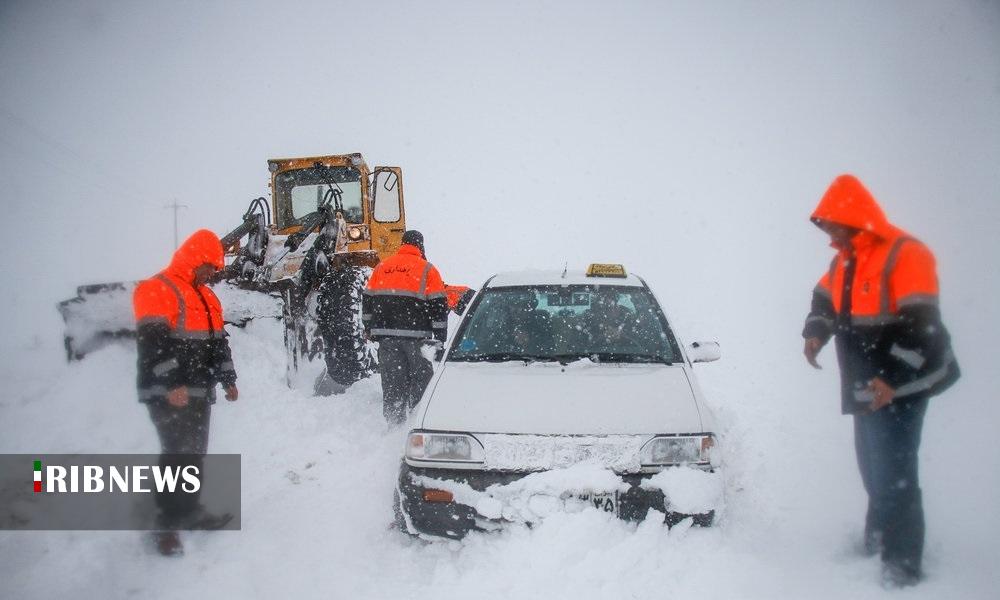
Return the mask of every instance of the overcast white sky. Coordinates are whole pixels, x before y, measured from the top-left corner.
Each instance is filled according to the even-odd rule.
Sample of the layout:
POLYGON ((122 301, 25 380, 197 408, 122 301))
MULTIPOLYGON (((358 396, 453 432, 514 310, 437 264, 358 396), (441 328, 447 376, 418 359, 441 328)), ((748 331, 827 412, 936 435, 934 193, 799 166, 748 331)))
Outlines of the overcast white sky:
POLYGON ((802 2, 33 2, 6 0, 0 3, 0 195, 10 232, 0 262, 7 284, 3 313, 25 315, 5 337, 15 341, 58 325, 54 304, 83 283, 142 278, 164 266, 172 249, 172 214, 163 206, 175 200, 190 207, 180 213, 182 235, 204 225, 222 233, 235 225, 250 198, 268 194, 266 158, 361 151, 370 163, 403 167, 409 224, 426 232, 430 257, 449 281, 477 285, 495 270, 619 260, 646 277, 687 327, 738 345, 762 338, 791 353, 809 292, 830 258, 824 237, 805 219, 829 182, 839 172, 852 171, 866 181, 894 221, 929 243, 939 256, 946 312, 963 345, 985 331, 996 337, 998 279, 987 266, 998 256, 1000 166, 1000 3, 994 1, 802 2))

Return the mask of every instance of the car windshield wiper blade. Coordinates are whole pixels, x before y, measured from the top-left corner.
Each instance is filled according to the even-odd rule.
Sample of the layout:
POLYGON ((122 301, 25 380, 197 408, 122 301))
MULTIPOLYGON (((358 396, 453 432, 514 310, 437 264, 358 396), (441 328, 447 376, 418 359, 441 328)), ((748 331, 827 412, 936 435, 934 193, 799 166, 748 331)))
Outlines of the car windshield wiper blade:
POLYGON ((546 361, 553 361, 558 359, 550 356, 515 353, 483 353, 477 354, 460 355, 455 357, 449 357, 449 360, 475 362, 498 362, 521 361, 525 362, 546 361))
POLYGON ((449 357, 449 360, 473 362, 508 362, 519 361, 528 363, 533 362, 558 362, 562 364, 567 364, 573 361, 591 357, 594 355, 581 353, 552 355, 544 354, 500 353, 482 353, 480 354, 472 354, 449 357))
POLYGON ((586 353, 567 353, 565 354, 551 355, 549 360, 556 360, 564 365, 578 360, 587 359, 593 359, 595 355, 586 353))
POLYGON ((653 354, 631 353, 601 352, 595 354, 599 361, 608 362, 654 363, 669 365, 675 364, 664 356, 653 354))

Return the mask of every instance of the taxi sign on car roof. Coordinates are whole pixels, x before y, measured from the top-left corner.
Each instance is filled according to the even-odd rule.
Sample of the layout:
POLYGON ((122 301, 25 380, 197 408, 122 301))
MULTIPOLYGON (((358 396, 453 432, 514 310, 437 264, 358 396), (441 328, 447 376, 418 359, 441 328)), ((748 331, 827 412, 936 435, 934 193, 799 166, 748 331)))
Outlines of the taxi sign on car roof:
POLYGON ((626 278, 627 276, 624 266, 620 264, 610 264, 594 263, 589 265, 586 274, 589 277, 603 277, 626 278))

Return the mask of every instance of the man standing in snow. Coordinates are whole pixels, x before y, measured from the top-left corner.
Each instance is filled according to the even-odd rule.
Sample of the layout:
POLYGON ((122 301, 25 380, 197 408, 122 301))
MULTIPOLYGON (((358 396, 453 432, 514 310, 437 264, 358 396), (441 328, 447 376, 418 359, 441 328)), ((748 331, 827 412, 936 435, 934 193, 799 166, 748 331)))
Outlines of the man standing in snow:
MULTIPOLYGON (((133 299, 137 327, 138 373, 137 382, 140 401, 146 404, 161 443, 160 466, 173 468, 194 465, 203 473, 203 457, 207 451, 211 406, 215 400, 215 385, 222 383, 228 401, 237 400, 236 376, 226 335, 220 301, 205 283, 224 266, 223 250, 219 237, 207 230, 198 230, 177 249, 170 264, 165 270, 136 286, 133 299)), ((200 506, 198 493, 157 493, 158 526, 165 530, 157 534, 158 550, 165 555, 182 554, 182 547, 176 529, 218 529, 231 519, 231 515, 211 515, 200 506)))
POLYGON ((420 352, 428 341, 440 347, 446 339, 448 306, 446 290, 438 270, 426 260, 423 236, 418 230, 405 231, 398 252, 379 263, 370 277, 363 298, 362 309, 365 334, 379 343, 378 356, 383 389, 384 415, 390 425, 403 423, 407 413, 420 399, 433 374, 432 363, 420 352))
POLYGON ((814 290, 811 309, 803 329, 805 359, 815 368, 821 368, 815 358, 830 337, 835 336, 842 386, 842 413, 853 415, 857 461, 869 500, 865 526, 864 547, 867 554, 882 553, 884 582, 891 585, 911 585, 919 582, 924 538, 924 519, 918 477, 918 454, 922 425, 929 398, 953 384, 960 374, 938 306, 938 285, 934 256, 925 245, 889 223, 875 199, 857 178, 843 174, 830 185, 810 219, 830 236, 836 256, 814 290))

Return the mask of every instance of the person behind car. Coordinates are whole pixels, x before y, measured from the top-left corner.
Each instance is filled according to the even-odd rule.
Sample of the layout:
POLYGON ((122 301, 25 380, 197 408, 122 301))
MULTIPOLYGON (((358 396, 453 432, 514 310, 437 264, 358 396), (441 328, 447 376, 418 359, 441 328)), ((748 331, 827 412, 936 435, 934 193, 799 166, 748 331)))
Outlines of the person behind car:
POLYGON ((828 234, 837 254, 813 291, 811 308, 803 330, 805 357, 811 366, 820 368, 815 356, 831 337, 835 337, 841 380, 841 412, 853 415, 857 461, 869 502, 865 525, 864 548, 870 555, 881 551, 886 583, 906 586, 920 581, 925 522, 918 478, 918 452, 923 421, 929 398, 950 386, 960 375, 938 307, 938 283, 934 256, 925 245, 891 224, 869 191, 851 174, 835 178, 811 216, 812 222, 828 234))
POLYGON ((371 339, 378 342, 378 354, 383 391, 383 409, 385 418, 390 425, 402 424, 409 410, 418 402, 433 374, 432 364, 421 351, 429 342, 440 347, 446 339, 448 306, 445 286, 437 269, 426 260, 423 236, 418 230, 405 231, 399 251, 378 264, 369 278, 362 302, 362 315, 365 333, 371 339))

